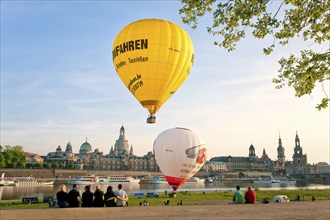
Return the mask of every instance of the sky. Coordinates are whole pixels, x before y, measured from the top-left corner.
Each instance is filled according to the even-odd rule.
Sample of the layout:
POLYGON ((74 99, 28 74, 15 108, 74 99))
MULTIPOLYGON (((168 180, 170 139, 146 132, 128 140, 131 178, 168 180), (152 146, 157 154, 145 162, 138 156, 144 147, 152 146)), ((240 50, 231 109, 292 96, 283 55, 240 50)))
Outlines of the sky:
MULTIPOLYGON (((263 47, 269 46, 271 39, 257 40, 248 35, 245 39, 238 43, 235 51, 229 53, 225 49, 214 46, 213 42, 220 39, 207 33, 206 27, 212 24, 210 15, 200 19, 198 28, 194 30, 182 22, 179 10, 182 6, 181 1, 58 1, 1 1, 1 145, 21 145, 25 151, 45 155, 49 152, 54 152, 59 145, 64 151, 68 142, 72 143, 74 153, 78 153, 81 145, 87 140, 91 145, 93 150, 97 148, 107 155, 118 138, 120 127, 124 126, 127 140, 134 150, 134 154, 141 156, 152 150, 155 138, 164 130, 176 127, 190 128, 206 142, 208 149, 208 159, 217 156, 248 156, 249 145, 254 144, 257 156, 261 157, 264 148, 271 159, 276 160, 279 135, 285 150, 286 160, 292 160, 296 132, 298 133, 303 152, 307 154, 308 163, 329 162, 329 109, 319 111, 314 108, 324 95, 321 86, 317 86, 312 96, 295 97, 293 88, 276 89, 272 81, 278 74, 278 59, 297 53, 301 48, 324 50, 324 46, 317 46, 304 42, 300 39, 294 39, 285 47, 278 46, 270 56, 263 55, 263 47), (145 18, 159 18, 171 21, 182 27, 192 39, 195 50, 194 64, 189 76, 183 85, 162 107, 157 114, 157 121, 154 125, 145 123, 148 113, 131 94, 122 83, 115 70, 112 61, 112 44, 119 31, 130 23, 145 18)), ((329 92, 329 82, 324 89, 329 92)))

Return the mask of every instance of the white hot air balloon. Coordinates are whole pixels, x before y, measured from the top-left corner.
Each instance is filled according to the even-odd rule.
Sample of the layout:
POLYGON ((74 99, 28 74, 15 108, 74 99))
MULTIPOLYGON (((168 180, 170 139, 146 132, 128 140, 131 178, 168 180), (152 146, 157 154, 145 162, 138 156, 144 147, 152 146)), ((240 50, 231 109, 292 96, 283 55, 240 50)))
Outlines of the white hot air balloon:
POLYGON ((196 173, 197 173, 204 164, 206 159, 206 155, 207 149, 205 142, 201 139, 192 131, 188 129, 184 128, 173 128, 164 131, 158 135, 154 142, 153 148, 155 156, 156 161, 162 173, 171 187, 175 191, 196 173))

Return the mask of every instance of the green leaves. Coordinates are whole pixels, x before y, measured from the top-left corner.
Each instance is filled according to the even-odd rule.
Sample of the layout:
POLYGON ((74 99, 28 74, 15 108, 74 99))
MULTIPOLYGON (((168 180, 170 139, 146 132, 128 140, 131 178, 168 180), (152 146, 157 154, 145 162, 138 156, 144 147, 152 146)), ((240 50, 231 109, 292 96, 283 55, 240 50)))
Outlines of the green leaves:
MULTIPOLYGON (((316 83, 322 83, 330 80, 330 56, 329 51, 325 53, 317 53, 310 50, 302 50, 300 58, 292 55, 288 58, 281 58, 279 62, 281 69, 280 67, 278 78, 273 80, 274 83, 277 84, 276 88, 282 88, 286 84, 289 86, 293 86, 296 92, 295 95, 298 97, 308 94, 308 95, 312 94, 312 90, 314 89, 316 83)), ((322 99, 320 104, 318 104, 316 108, 320 110, 328 107, 329 99, 326 92, 324 91, 326 97, 322 99)))
MULTIPOLYGON (((266 46, 262 51, 267 55, 271 54, 275 48, 276 44, 284 46, 289 43, 289 40, 300 36, 304 41, 311 41, 317 44, 329 44, 325 52, 318 52, 311 50, 301 50, 301 57, 296 57, 292 55, 288 58, 282 58, 279 62, 281 66, 278 77, 272 80, 278 89, 284 86, 291 86, 295 89, 297 97, 311 94, 317 83, 322 83, 329 80, 330 76, 329 70, 330 68, 329 56, 330 43, 330 4, 329 0, 283 0, 282 2, 267 0, 238 0, 218 1, 216 6, 212 5, 217 1, 213 0, 200 1, 198 0, 181 0, 184 5, 180 12, 183 22, 189 25, 193 28, 197 28, 198 22, 198 18, 203 16, 207 13, 213 13, 213 25, 207 28, 207 32, 215 36, 220 36, 220 40, 213 43, 230 51, 235 50, 237 42, 244 38, 247 29, 252 29, 252 36, 259 39, 263 39, 268 36, 273 37, 273 42, 270 46, 266 46)), ((327 92, 323 91, 325 96, 316 108, 320 110, 328 107, 329 100, 327 92)), ((309 47, 310 42, 306 43, 306 47, 309 47)))
POLYGON ((0 166, 3 167, 11 168, 24 167, 25 165, 26 158, 22 147, 20 146, 15 146, 13 147, 9 146, 5 146, 5 148, 3 149, 1 149, 0 155, 0 166))

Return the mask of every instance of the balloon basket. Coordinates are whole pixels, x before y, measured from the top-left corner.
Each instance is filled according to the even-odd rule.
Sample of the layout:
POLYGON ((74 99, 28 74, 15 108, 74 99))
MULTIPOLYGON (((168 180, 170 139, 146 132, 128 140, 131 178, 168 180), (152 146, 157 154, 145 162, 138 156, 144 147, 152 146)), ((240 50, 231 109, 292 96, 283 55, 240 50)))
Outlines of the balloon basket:
POLYGON ((153 115, 149 116, 147 119, 147 123, 148 123, 152 124, 156 122, 156 117, 153 115))

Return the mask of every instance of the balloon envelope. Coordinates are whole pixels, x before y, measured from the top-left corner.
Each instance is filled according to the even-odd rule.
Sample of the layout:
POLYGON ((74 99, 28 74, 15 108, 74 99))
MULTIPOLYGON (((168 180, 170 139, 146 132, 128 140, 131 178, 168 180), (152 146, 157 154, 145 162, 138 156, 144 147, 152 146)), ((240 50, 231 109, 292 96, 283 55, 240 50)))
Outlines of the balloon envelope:
POLYGON ((134 22, 128 25, 121 30, 115 39, 112 47, 113 63, 118 75, 126 87, 145 109, 146 107, 150 114, 154 115, 160 108, 178 89, 186 79, 191 70, 194 58, 194 48, 191 40, 187 33, 180 27, 172 22, 160 19, 142 19, 134 22))
POLYGON ((204 164, 206 159, 206 155, 207 149, 205 142, 200 138, 192 131, 188 129, 182 128, 173 128, 164 131, 158 135, 159 136, 155 139, 153 147, 156 161, 162 173, 165 177, 171 187, 176 190, 183 184, 196 173, 197 173, 204 164))

